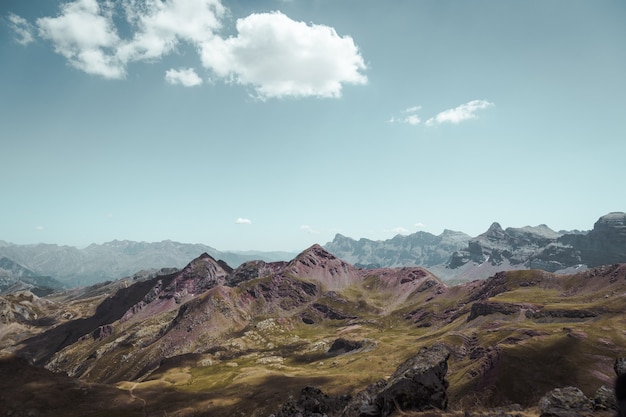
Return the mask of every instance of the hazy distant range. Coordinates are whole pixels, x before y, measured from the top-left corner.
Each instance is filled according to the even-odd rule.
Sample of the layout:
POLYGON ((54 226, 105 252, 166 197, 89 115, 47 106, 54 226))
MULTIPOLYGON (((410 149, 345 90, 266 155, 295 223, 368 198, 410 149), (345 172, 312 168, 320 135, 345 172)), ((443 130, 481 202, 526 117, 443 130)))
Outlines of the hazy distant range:
POLYGON ((59 281, 63 284, 71 287, 89 285, 99 282, 116 279, 132 275, 142 270, 151 270, 165 268, 181 268, 203 253, 207 253, 216 259, 222 260, 234 268, 249 260, 262 260, 268 262, 293 259, 297 252, 230 251, 223 252, 206 245, 182 243, 166 240, 159 242, 114 241, 101 244, 92 244, 82 250, 71 246, 62 246, 54 244, 43 244, 21 245, 0 241, 0 260, 5 259, 0 264, 0 275, 31 276, 47 276, 59 281))

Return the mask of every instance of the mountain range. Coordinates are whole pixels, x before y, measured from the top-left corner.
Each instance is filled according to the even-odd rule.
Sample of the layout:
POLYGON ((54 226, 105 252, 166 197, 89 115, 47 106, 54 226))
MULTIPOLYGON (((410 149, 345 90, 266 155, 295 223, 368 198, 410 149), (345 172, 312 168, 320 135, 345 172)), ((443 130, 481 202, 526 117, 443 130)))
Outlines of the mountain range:
POLYGON ((450 286, 422 267, 359 269, 316 244, 287 262, 248 261, 235 268, 204 253, 180 270, 125 279, 39 296, 27 291, 0 296, 0 374, 8 376, 0 379, 0 415, 75 416, 96 415, 145 416, 326 416, 333 417, 406 415, 411 410, 441 409, 456 417, 476 412, 492 416, 539 415, 567 416, 591 413, 594 407, 611 415, 611 388, 616 358, 623 356, 626 282, 626 264, 604 265, 564 276, 540 270, 503 271, 479 280, 450 286), (549 391, 574 385, 580 409, 543 412, 549 391))
MULTIPOLYGON (((599 265, 626 262, 626 213, 614 212, 601 217, 589 232, 557 232, 544 225, 504 229, 496 221, 485 233, 473 237, 461 232, 446 230, 438 236, 422 231, 407 236, 399 235, 384 241, 375 241, 362 238, 357 240, 338 234, 323 247, 345 261, 366 269, 382 267, 417 266, 424 267, 441 279, 453 282, 461 282, 488 276, 503 270, 540 269, 550 272, 568 273, 599 265)), ((40 295, 62 288, 82 286, 129 276, 143 270, 154 273, 162 268, 181 268, 202 252, 236 267, 249 260, 284 261, 291 259, 296 253, 280 252, 223 252, 206 245, 180 243, 167 240, 153 243, 116 240, 102 244, 93 244, 83 249, 52 244, 18 245, 0 241, 0 294, 22 289, 29 289, 40 295)))
MULTIPOLYGON (((47 289, 51 288, 84 286, 125 277, 146 269, 155 270, 163 268, 182 268, 192 259, 203 253, 207 253, 236 267, 246 261, 259 259, 267 261, 286 260, 294 256, 294 253, 280 252, 223 252, 206 245, 181 243, 168 240, 153 243, 115 240, 101 244, 92 244, 82 249, 70 246, 50 244, 18 245, 0 241, 0 258, 31 272, 27 274, 10 275, 9 270, 5 270, 4 275, 7 279, 12 276, 12 286, 24 276, 48 277, 46 280, 38 280, 40 287, 47 289)), ((4 267, 0 263, 0 277, 4 267)), ((5 292, 9 285, 5 283, 5 292)), ((0 283, 0 294, 3 288, 0 283)))
POLYGON ((599 218, 589 232, 557 232, 544 225, 504 229, 495 221, 487 231, 473 238, 463 233, 445 230, 439 237, 426 232, 419 232, 406 236, 399 235, 386 241, 374 241, 366 239, 355 240, 339 234, 324 247, 340 258, 366 268, 406 266, 423 266, 441 278, 465 281, 490 275, 503 270, 540 269, 550 272, 569 272, 595 266, 622 262, 626 262, 626 212, 613 212, 599 218))

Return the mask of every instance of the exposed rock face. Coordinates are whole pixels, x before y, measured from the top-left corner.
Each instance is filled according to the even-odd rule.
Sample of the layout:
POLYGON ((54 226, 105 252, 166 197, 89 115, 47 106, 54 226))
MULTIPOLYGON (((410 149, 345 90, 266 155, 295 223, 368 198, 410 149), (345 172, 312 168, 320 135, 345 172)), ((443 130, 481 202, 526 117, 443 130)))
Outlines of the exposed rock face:
POLYGON ((480 264, 487 262, 494 266, 500 266, 507 262, 511 265, 522 265, 526 262, 541 249, 557 241, 561 234, 554 231, 545 225, 533 227, 511 228, 504 229, 495 221, 486 232, 469 241, 467 248, 452 254, 448 264, 448 268, 457 268, 469 262, 480 264))
POLYGON ((626 213, 618 212, 614 212, 601 217, 595 224, 593 229, 589 234, 581 238, 579 243, 583 258, 584 263, 591 267, 608 264, 624 262, 626 258, 626 213))
POLYGON ((242 282, 275 274, 288 263, 284 262, 277 262, 267 263, 258 259, 257 261, 250 261, 244 263, 230 273, 227 279, 227 286, 235 286, 242 282))
POLYGON ((551 391, 540 399, 539 406, 541 417, 571 417, 578 416, 585 413, 590 414, 593 409, 593 403, 579 388, 571 387, 557 388, 551 391))

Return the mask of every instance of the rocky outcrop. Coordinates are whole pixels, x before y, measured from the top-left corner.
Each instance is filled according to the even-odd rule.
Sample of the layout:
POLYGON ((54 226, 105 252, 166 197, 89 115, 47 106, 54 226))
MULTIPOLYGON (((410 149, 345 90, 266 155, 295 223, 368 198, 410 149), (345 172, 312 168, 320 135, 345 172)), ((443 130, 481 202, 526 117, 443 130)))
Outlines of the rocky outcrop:
POLYGON ((293 399, 284 404, 280 410, 275 414, 271 414, 270 417, 311 417, 334 416, 338 416, 352 398, 349 396, 330 396, 324 393, 318 388, 308 386, 301 390, 300 396, 297 400, 293 399))
POLYGON ((399 408, 405 411, 422 411, 430 409, 437 409, 446 410, 448 402, 447 393, 448 383, 445 378, 448 368, 447 363, 450 353, 444 345, 436 345, 430 348, 423 348, 415 355, 399 366, 389 379, 384 384, 378 383, 371 388, 365 390, 367 395, 355 398, 357 403, 352 403, 352 414, 347 412, 346 416, 361 416, 384 417, 388 416, 399 408), (353 412, 358 408, 358 414, 353 412))
POLYGON ((470 309, 470 313, 467 319, 468 322, 473 320, 480 316, 485 316, 497 313, 508 315, 519 314, 522 308, 520 305, 511 303, 494 302, 486 301, 481 302, 475 302, 470 309))
POLYGON ((258 278, 275 274, 286 265, 286 262, 277 262, 267 263, 261 260, 251 261, 242 264, 228 275, 226 285, 231 286, 235 286, 243 282, 258 278))
POLYGON ((597 317, 597 313, 593 311, 584 309, 546 309, 542 310, 527 310, 525 314, 527 318, 538 319, 544 318, 565 319, 579 319, 581 320, 590 318, 597 317))
POLYGON ((112 334, 114 330, 114 326, 110 324, 100 326, 95 330, 91 333, 93 339, 99 341, 104 339, 108 337, 112 334))
POLYGON ((569 386, 570 387, 557 388, 549 392, 539 400, 539 409, 542 417, 572 417, 591 414, 593 407, 593 401, 586 397, 582 391, 578 388, 569 386))
POLYGON ((614 411, 618 409, 618 407, 614 389, 611 388, 603 384, 595 393, 593 400, 593 406, 594 410, 609 410, 614 411))
POLYGON ((333 343, 329 349, 328 352, 329 355, 335 356, 344 354, 362 349, 367 345, 373 343, 370 341, 362 341, 350 340, 342 338, 337 338, 333 343))

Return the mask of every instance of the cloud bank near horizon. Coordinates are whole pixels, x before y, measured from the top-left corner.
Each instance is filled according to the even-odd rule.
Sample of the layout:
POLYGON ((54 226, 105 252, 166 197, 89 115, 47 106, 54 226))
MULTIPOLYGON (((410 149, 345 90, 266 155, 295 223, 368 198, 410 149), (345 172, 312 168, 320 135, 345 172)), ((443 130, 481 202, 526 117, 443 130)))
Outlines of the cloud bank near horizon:
MULTIPOLYGON (((226 38, 220 35, 230 11, 218 0, 123 0, 119 2, 104 0, 76 0, 62 3, 58 16, 38 18, 33 24, 14 14, 7 16, 17 42, 26 45, 34 41, 36 35, 52 44, 54 51, 66 58, 70 65, 86 73, 109 79, 122 79, 126 77, 128 64, 135 62, 152 63, 176 51, 183 44, 192 45, 197 52, 203 68, 222 81, 252 88, 257 98, 263 99, 289 97, 340 97, 344 84, 362 85, 367 83, 366 66, 358 48, 351 37, 338 35, 335 29, 329 26, 295 21, 279 11, 268 13, 256 13, 236 20, 236 34, 226 38), (129 31, 129 36, 123 37, 119 34, 129 31)), ((190 87, 200 85, 204 82, 193 68, 168 70, 165 76, 166 82, 190 87)))

